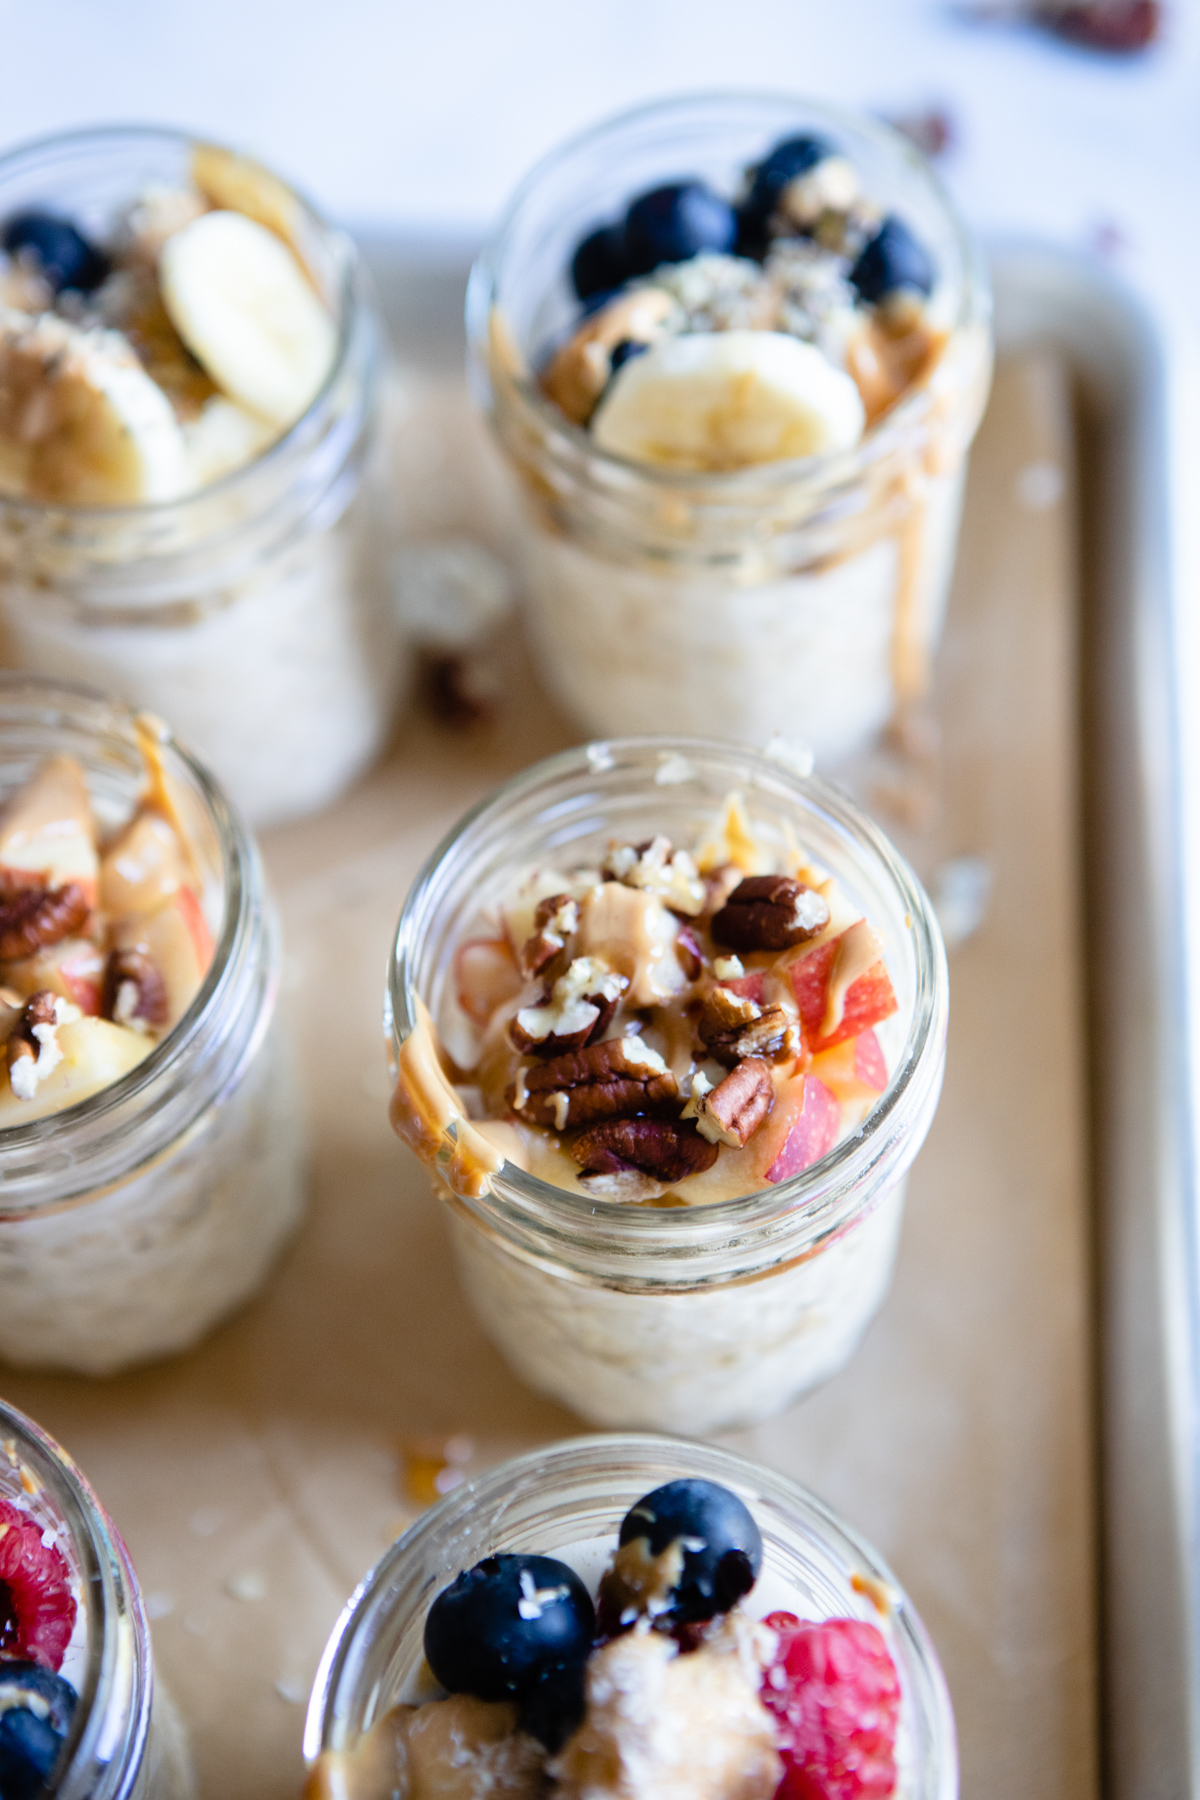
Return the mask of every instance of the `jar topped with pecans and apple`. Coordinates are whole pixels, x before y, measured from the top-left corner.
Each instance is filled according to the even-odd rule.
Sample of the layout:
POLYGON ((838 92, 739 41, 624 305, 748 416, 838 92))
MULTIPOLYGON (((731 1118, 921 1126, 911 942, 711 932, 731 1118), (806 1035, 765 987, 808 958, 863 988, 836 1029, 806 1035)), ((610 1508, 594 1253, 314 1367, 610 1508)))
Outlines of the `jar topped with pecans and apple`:
POLYGON ((0 1151, 6 1175, 0 1199, 0 1359, 101 1374, 186 1347, 257 1287, 301 1213, 305 1176, 293 1081, 274 1016, 278 977, 278 933, 253 841, 208 773, 175 743, 165 725, 82 691, 11 674, 0 676, 0 1151))
POLYGON ((449 1206, 462 1277, 482 1320, 520 1374, 597 1422, 703 1428, 769 1413, 843 1363, 884 1296, 899 1230, 905 1173, 928 1127, 940 1088, 946 1009, 944 954, 927 899, 888 843, 845 798, 765 757, 701 742, 626 739, 553 758, 510 783, 448 839, 415 884, 401 919, 391 977, 395 1129, 428 1165, 449 1206))

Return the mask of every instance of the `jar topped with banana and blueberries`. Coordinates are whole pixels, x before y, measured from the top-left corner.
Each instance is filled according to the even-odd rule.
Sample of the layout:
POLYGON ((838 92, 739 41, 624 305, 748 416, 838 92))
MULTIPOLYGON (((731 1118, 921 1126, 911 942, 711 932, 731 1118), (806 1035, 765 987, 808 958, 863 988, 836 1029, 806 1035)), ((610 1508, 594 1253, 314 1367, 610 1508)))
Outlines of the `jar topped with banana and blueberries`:
POLYGON ((205 755, 256 823, 307 811, 331 798, 371 760, 389 726, 399 668, 399 627, 386 596, 372 587, 364 482, 378 396, 380 332, 352 245, 277 175, 237 152, 172 131, 113 127, 51 138, 0 157, 0 624, 10 661, 35 672, 99 686, 163 716, 205 755))
POLYGON ((522 483, 529 521, 523 544, 532 641, 553 692, 591 733, 616 736, 650 729, 761 742, 774 731, 800 737, 826 762, 862 748, 889 719, 924 700, 954 553, 965 454, 981 413, 990 371, 989 300, 978 254, 927 163, 886 126, 815 102, 770 95, 709 95, 657 103, 608 122, 551 153, 526 180, 473 273, 467 315, 479 390, 522 483))

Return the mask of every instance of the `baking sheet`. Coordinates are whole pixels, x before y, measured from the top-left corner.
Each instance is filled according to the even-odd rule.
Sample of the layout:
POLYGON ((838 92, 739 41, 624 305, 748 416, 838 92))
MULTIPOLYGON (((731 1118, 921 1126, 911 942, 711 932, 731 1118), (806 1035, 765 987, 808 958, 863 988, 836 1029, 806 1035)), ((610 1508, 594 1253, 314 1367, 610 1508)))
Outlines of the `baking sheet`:
MULTIPOLYGON (((726 1440, 797 1476, 840 1508, 893 1561, 942 1653, 958 1715, 966 1794, 1079 1797, 1097 1791, 1095 1546, 1090 1395, 1088 1209, 1081 1016, 1072 433, 1068 379, 1060 359, 1034 352, 1003 362, 975 454, 938 698, 941 750, 929 738, 896 795, 891 824, 929 877, 964 854, 984 860, 994 886, 983 926, 952 955, 952 1027, 944 1102, 914 1175, 895 1291, 851 1368, 780 1420, 726 1440)), ((468 1471, 579 1428, 570 1415, 521 1388, 480 1335, 457 1291, 441 1222, 423 1173, 389 1133, 379 1017, 386 950, 406 885, 447 824, 488 786, 574 735, 540 697, 518 645, 509 648, 500 721, 477 735, 455 734, 414 710, 385 764, 326 816, 270 834, 264 846, 285 919, 287 1005, 302 1055, 314 1152, 314 1206, 299 1240, 262 1298, 194 1354, 109 1383, 6 1374, 4 1393, 64 1441, 94 1482, 128 1541, 148 1599, 159 1669, 189 1722, 203 1800, 282 1800, 298 1790, 303 1707, 320 1649, 349 1590, 416 1509, 404 1484, 404 1444, 469 1438, 468 1471)), ((416 342, 423 362, 403 373, 393 414, 406 473, 397 518, 410 535, 466 529, 503 551, 510 530, 506 494, 455 378, 416 342)))

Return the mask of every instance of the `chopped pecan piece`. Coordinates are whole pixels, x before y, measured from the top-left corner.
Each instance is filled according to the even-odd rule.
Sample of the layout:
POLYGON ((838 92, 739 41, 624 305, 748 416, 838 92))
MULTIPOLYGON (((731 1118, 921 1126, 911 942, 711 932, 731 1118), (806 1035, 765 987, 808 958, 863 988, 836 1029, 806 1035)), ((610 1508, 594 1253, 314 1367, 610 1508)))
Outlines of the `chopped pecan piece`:
POLYGON ((588 1125, 596 1121, 678 1111, 678 1084, 662 1058, 637 1038, 611 1039, 522 1070, 523 1081, 509 1091, 509 1103, 522 1119, 561 1131, 588 1125))
POLYGON ((715 1087, 702 1091, 697 1084, 685 1115, 694 1117, 701 1136, 713 1143, 742 1148, 767 1117, 773 1106, 774 1090, 768 1064, 760 1058, 750 1057, 742 1061, 715 1087))
POLYGON ((661 835, 637 845, 612 844, 602 867, 603 877, 654 894, 669 910, 688 916, 698 916, 704 909, 707 889, 689 853, 675 850, 669 839, 661 835))
POLYGON ((38 950, 57 943, 78 930, 86 921, 90 908, 83 889, 78 883, 68 883, 60 888, 32 887, 21 889, 0 901, 0 961, 19 960, 32 955, 38 950))
POLYGON ((737 951, 780 951, 815 937, 829 923, 829 906, 822 895, 791 877, 779 875, 749 877, 741 882, 712 921, 713 940, 737 951))
POLYGON ((134 1028, 156 1028, 165 1024, 169 1014, 169 1001, 166 986, 158 970, 148 956, 136 950, 116 950, 110 955, 106 968, 101 1001, 101 1016, 116 1023, 134 1028))
POLYGON ((32 995, 25 1005, 20 1020, 8 1038, 5 1049, 11 1090, 18 1099, 33 1100, 38 1083, 63 1059, 55 1038, 62 1004, 51 991, 43 989, 32 995))
POLYGON ((797 1019, 778 1005, 761 1006, 747 997, 718 985, 708 996, 698 1023, 699 1036, 712 1055, 721 1062, 732 1064, 744 1058, 762 1057, 778 1061, 799 1055, 801 1047, 801 1035, 797 1019))
POLYGON ((544 898, 538 905, 534 920, 534 930, 521 949, 520 959, 522 971, 528 976, 537 976, 564 950, 567 940, 578 930, 579 914, 577 902, 565 893, 544 898))
POLYGON ((519 1010, 510 1027, 511 1040, 518 1051, 553 1057, 577 1049, 599 1039, 613 1017, 618 999, 628 985, 627 978, 610 970, 599 958, 576 958, 538 1005, 519 1010))
POLYGON ((691 1124, 679 1121, 641 1118, 610 1119, 582 1132, 571 1147, 571 1155, 580 1167, 583 1177, 613 1177, 631 1170, 669 1184, 709 1169, 717 1159, 718 1146, 701 1138, 691 1124))

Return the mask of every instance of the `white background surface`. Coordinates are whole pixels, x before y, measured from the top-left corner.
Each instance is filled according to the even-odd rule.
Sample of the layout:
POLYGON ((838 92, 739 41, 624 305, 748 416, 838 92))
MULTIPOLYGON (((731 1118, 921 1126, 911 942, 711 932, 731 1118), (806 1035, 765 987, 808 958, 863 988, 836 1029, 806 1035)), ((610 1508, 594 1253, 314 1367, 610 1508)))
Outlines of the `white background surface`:
POLYGON ((1197 269, 1195 206, 1200 160, 1200 13, 1195 0, 1169 0, 1167 40, 1145 56, 1123 59, 1085 52, 1024 28, 979 26, 943 0, 535 0, 27 0, 0 0, 4 69, 0 145, 80 123, 139 119, 190 126, 259 152, 341 217, 457 234, 483 231, 528 164, 562 137, 611 111, 661 94, 715 86, 771 87, 818 94, 895 114, 941 103, 957 120, 959 141, 943 168, 970 215, 985 230, 1030 230, 1081 245, 1112 224, 1129 240, 1122 257, 1163 269, 1197 269))

